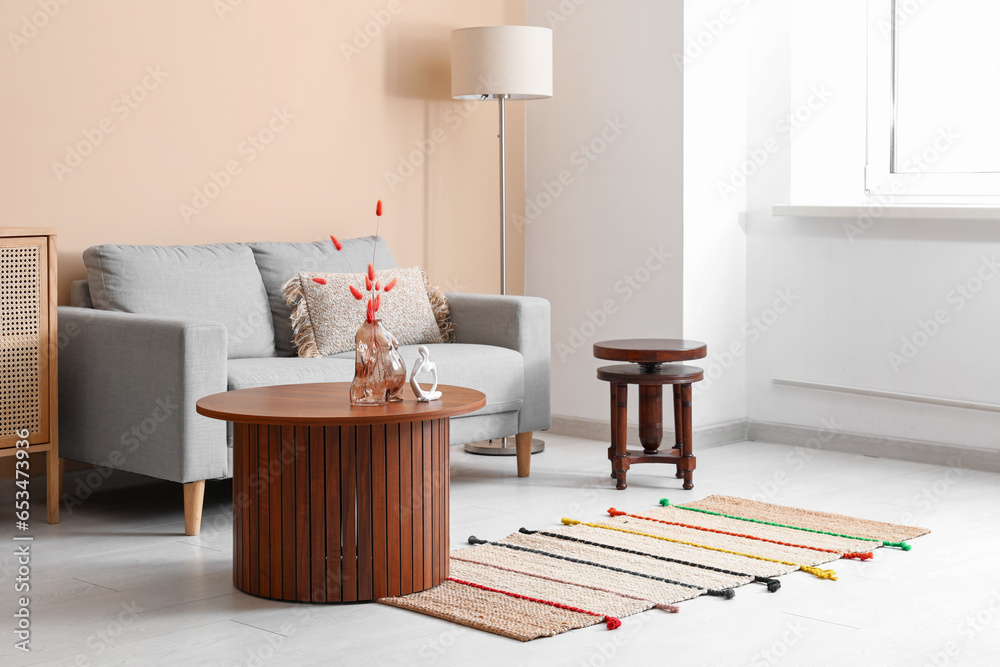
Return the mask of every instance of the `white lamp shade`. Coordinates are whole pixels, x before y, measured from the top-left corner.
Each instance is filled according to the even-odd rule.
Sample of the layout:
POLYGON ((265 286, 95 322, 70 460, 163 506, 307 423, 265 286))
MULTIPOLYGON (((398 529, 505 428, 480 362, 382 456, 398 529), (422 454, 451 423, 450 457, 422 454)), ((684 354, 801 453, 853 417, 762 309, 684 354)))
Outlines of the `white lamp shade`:
POLYGON ((501 96, 514 100, 525 100, 551 97, 553 89, 552 60, 552 29, 530 26, 490 26, 466 28, 452 31, 452 96, 457 99, 494 99, 501 96))

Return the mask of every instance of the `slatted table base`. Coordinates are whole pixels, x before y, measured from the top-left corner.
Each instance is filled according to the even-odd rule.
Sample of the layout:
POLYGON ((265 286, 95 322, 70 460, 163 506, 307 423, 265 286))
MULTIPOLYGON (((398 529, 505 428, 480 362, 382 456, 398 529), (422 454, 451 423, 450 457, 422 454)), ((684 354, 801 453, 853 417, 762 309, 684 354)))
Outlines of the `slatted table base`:
POLYGON ((421 591, 441 583, 448 577, 449 527, 449 422, 447 418, 398 423, 330 426, 283 426, 234 423, 234 584, 240 591, 273 599, 304 602, 342 602, 363 601, 421 591))

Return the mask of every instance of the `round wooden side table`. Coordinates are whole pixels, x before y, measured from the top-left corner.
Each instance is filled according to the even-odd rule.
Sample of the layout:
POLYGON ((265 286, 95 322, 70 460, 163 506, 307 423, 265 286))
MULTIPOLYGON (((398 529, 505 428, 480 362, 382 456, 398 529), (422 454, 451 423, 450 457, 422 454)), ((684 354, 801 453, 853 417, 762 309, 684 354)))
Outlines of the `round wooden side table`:
POLYGON ((598 368, 597 379, 609 382, 611 393, 611 442, 607 455, 612 464, 611 477, 617 480, 616 489, 627 489, 626 476, 631 464, 648 463, 664 463, 677 465, 676 478, 683 478, 683 489, 693 489, 693 472, 696 467, 696 458, 693 454, 691 406, 692 400, 692 384, 703 379, 702 368, 675 363, 707 357, 707 345, 698 341, 675 339, 623 339, 599 342, 594 345, 594 356, 603 359, 631 363, 598 368), (639 436, 643 451, 627 450, 627 417, 628 387, 631 383, 639 386, 639 436), (669 452, 658 452, 663 438, 662 418, 663 404, 662 389, 664 384, 673 385, 675 445, 669 452))
POLYGON ((484 407, 484 393, 456 386, 439 385, 442 399, 420 404, 408 393, 406 400, 381 406, 354 407, 349 404, 349 382, 274 386, 225 392, 197 400, 197 413, 233 423, 234 585, 243 592, 273 599, 304 602, 352 602, 423 591, 442 582, 448 575, 449 541, 449 418, 484 407))

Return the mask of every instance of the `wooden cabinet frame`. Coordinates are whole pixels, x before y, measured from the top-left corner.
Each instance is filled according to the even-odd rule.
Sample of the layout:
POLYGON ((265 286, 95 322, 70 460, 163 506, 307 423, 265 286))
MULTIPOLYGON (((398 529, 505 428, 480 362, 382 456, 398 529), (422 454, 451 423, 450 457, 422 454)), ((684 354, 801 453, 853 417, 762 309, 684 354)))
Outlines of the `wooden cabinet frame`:
POLYGON ((38 422, 21 426, 11 423, 17 419, 3 420, 5 425, 0 432, 0 456, 16 456, 18 436, 11 429, 29 428, 28 452, 46 452, 46 511, 48 523, 58 523, 62 473, 58 451, 58 341, 57 318, 57 254, 56 229, 0 227, 0 252, 13 248, 37 248, 37 305, 34 298, 26 301, 18 296, 13 275, 4 275, 12 262, 0 263, 0 291, 4 300, 3 309, 9 314, 21 309, 28 310, 17 315, 19 320, 37 322, 37 332, 33 325, 31 333, 18 333, 15 327, 3 326, 0 330, 0 351, 6 352, 4 367, 0 369, 0 380, 7 392, 20 391, 38 395, 38 422), (22 365, 15 369, 9 350, 30 350, 37 348, 37 379, 24 377, 22 365))

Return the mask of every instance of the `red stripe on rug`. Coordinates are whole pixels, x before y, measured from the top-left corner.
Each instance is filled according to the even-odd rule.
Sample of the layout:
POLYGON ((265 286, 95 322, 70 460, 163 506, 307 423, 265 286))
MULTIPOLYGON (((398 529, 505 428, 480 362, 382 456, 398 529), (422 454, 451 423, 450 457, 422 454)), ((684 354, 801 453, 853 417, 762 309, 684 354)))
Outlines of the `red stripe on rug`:
POLYGON ((606 623, 608 629, 612 630, 620 627, 622 623, 618 618, 551 601, 536 598, 494 588, 452 577, 448 577, 447 581, 461 584, 479 589, 502 594, 515 598, 547 605, 565 610, 589 615, 602 618, 606 623))
POLYGON ((620 516, 626 516, 643 520, 721 534, 766 542, 791 547, 823 552, 838 554, 843 558, 848 559, 866 560, 874 558, 871 552, 864 553, 844 552, 832 549, 789 543, 750 535, 731 532, 677 522, 673 522, 640 515, 632 514, 620 511, 612 507, 608 509, 608 514, 613 517, 620 516))

